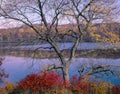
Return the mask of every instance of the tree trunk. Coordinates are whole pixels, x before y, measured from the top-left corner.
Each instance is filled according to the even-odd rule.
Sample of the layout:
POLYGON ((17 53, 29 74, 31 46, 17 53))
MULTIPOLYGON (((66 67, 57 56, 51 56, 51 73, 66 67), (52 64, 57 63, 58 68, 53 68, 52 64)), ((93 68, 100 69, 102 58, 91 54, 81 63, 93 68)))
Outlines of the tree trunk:
POLYGON ((69 71, 68 72, 69 66, 64 66, 63 69, 63 79, 66 81, 70 82, 69 71))
POLYGON ((63 75, 63 79, 69 83, 70 83, 69 68, 69 64, 70 65, 69 61, 65 61, 63 65, 63 70, 62 68, 63 75))

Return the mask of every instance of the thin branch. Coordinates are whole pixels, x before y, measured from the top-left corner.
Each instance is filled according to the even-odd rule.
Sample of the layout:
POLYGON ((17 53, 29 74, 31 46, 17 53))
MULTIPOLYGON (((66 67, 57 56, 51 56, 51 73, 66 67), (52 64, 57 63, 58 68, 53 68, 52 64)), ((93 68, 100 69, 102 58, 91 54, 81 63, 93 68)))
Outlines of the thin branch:
POLYGON ((52 47, 39 47, 35 49, 34 48, 33 57, 33 62, 37 51, 40 49, 46 49, 44 50, 49 49, 50 49, 51 51, 52 47))
MULTIPOLYGON (((14 46, 18 46, 22 43, 27 42, 25 41, 30 41, 32 40, 27 39, 25 40, 19 41, 19 43, 18 43, 14 46)), ((34 38, 32 41, 34 41, 38 39, 39 38, 34 38)))
POLYGON ((89 7, 94 0, 90 0, 90 2, 86 5, 84 7, 81 11, 81 14, 89 7))
POLYGON ((93 65, 95 66, 91 65, 93 66, 88 70, 86 72, 85 66, 82 65, 78 71, 80 75, 83 73, 88 75, 92 75, 96 74, 100 73, 98 74, 102 73, 111 72, 113 75, 113 71, 111 70, 109 65, 103 66, 105 65, 96 65, 98 66, 93 65))
POLYGON ((71 61, 75 54, 75 52, 77 49, 78 43, 79 45, 80 38, 78 37, 77 36, 76 40, 73 45, 70 51, 71 51, 70 54, 69 61, 71 61))
POLYGON ((35 49, 34 52, 38 51, 40 49, 46 49, 44 50, 49 49, 50 49, 50 50, 54 48, 52 47, 39 47, 35 49))
POLYGON ((110 69, 104 69, 102 70, 95 71, 87 74, 90 75, 101 73, 104 72, 105 73, 110 71, 110 69))
POLYGON ((38 0, 38 4, 40 12, 40 15, 45 26, 47 30, 47 32, 49 34, 48 30, 49 31, 50 31, 48 25, 47 21, 46 20, 45 16, 43 12, 43 8, 42 4, 40 0, 38 0))
POLYGON ((36 14, 40 15, 40 10, 34 7, 30 6, 25 6, 25 7, 30 9, 31 7, 31 10, 34 10, 36 14))
POLYGON ((43 8, 47 0, 44 0, 44 1, 41 6, 43 8))
POLYGON ((51 22, 50 29, 51 29, 56 21, 58 20, 58 15, 61 13, 57 12, 59 13, 55 12, 56 13, 54 18, 53 16, 52 24, 51 22))
POLYGON ((9 15, 5 10, 1 8, 4 13, 5 14, 0 13, 1 16, 5 18, 13 19, 14 20, 19 21, 27 25, 33 29, 39 36, 44 37, 42 36, 41 35, 39 32, 33 25, 25 15, 23 14, 24 17, 28 19, 26 20, 30 23, 27 23, 27 22, 23 20, 9 15))
POLYGON ((46 70, 49 71, 53 70, 56 69, 54 70, 59 69, 63 69, 63 67, 57 67, 54 63, 53 65, 49 65, 46 70))

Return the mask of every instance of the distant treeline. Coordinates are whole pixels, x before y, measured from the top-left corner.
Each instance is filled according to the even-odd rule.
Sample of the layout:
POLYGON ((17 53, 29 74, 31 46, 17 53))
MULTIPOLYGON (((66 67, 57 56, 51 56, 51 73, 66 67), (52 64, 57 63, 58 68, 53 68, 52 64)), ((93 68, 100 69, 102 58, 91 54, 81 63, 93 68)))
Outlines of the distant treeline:
MULTIPOLYGON (((21 41, 28 42, 36 42, 35 38, 36 39, 39 40, 38 39, 40 38, 37 39, 37 35, 30 27, 26 26, 23 26, 21 27, 5 29, 0 29, 0 42, 5 42, 3 41, 12 42, 23 42, 21 41)), ((83 40, 81 41, 90 42, 95 42, 97 41, 93 36, 92 37, 90 33, 94 31, 95 31, 95 34, 99 34, 104 37, 110 37, 105 35, 107 34, 103 34, 106 32, 112 32, 112 34, 114 34, 120 37, 120 23, 105 23, 103 24, 97 24, 93 25, 95 26, 95 29, 92 29, 86 33, 87 34, 83 36, 83 40)), ((67 33, 66 32, 70 29, 75 27, 76 26, 71 24, 68 24, 64 25, 60 25, 59 28, 60 33, 59 34, 57 38, 56 36, 56 41, 57 39, 60 43, 60 41, 64 41, 68 42, 73 41, 72 37, 68 36, 64 36, 62 35, 67 33)), ((42 27, 40 25, 36 25, 36 29, 38 27, 42 27)), ((42 29, 40 28, 39 28, 37 29, 42 29)), ((76 30, 75 30, 76 32, 78 31, 76 30)))

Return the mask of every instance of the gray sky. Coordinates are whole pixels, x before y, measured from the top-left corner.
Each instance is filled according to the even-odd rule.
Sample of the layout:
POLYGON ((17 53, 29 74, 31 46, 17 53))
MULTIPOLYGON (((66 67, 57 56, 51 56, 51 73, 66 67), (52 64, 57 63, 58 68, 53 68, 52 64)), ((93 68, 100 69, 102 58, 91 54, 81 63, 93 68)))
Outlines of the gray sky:
MULTIPOLYGON (((23 24, 14 20, 8 19, 6 19, 0 18, 0 28, 10 28, 20 26, 23 24)), ((120 17, 118 13, 117 12, 115 16, 114 14, 114 21, 116 22, 120 22, 120 17)), ((61 20, 59 24, 69 24, 71 22, 67 21, 67 18, 65 18, 61 20)), ((116 6, 120 7, 118 6, 120 6, 120 0, 118 0, 115 5, 116 6)), ((32 19, 36 18, 35 15, 32 15, 31 18, 32 19)), ((119 9, 120 9, 120 8, 119 8, 119 9)))

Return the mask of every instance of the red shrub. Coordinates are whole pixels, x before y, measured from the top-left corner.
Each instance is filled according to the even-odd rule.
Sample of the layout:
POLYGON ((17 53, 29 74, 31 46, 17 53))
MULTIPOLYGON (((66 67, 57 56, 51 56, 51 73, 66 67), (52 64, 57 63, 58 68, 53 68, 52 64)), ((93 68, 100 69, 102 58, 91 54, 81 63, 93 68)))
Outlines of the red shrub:
POLYGON ((59 75, 54 72, 44 72, 40 75, 41 87, 44 88, 51 88, 57 85, 62 85, 63 81, 60 75, 59 75))
POLYGON ((81 91, 85 92, 86 91, 87 93, 89 86, 88 88, 89 85, 87 81, 86 81, 81 77, 78 78, 75 74, 72 78, 71 84, 73 84, 71 86, 73 91, 79 92, 83 92, 81 91))
POLYGON ((112 93, 115 94, 120 94, 120 86, 113 86, 112 89, 112 93))
POLYGON ((39 79, 40 79, 39 75, 32 73, 34 74, 31 74, 25 77, 25 78, 18 82, 18 87, 19 87, 25 90, 28 89, 36 90, 40 88, 40 87, 39 83, 40 85, 39 79))
POLYGON ((61 76, 53 72, 43 72, 39 75, 34 73, 29 75, 22 80, 18 82, 17 86, 20 88, 24 89, 24 90, 28 89, 33 90, 38 90, 42 88, 47 88, 45 89, 56 87, 54 86, 63 85, 64 84, 63 79, 60 77, 61 76))

